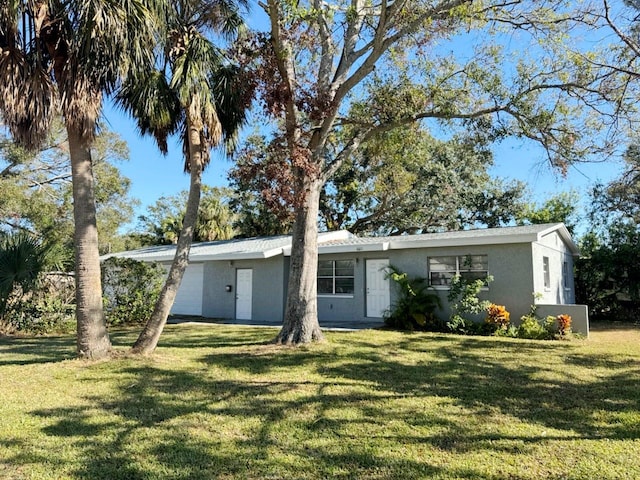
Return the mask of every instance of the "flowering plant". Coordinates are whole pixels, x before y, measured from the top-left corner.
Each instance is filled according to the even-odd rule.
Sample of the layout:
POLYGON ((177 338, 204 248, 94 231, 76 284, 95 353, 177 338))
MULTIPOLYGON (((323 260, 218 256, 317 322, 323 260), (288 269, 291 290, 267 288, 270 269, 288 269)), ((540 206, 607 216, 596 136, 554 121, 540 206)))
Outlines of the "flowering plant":
POLYGON ((487 312, 486 323, 496 326, 499 329, 506 330, 510 322, 510 313, 506 310, 505 306, 493 304, 490 304, 486 309, 487 312))
POLYGON ((565 336, 571 332, 571 326, 572 316, 565 314, 561 314, 556 317, 558 324, 558 332, 560 336, 565 336))

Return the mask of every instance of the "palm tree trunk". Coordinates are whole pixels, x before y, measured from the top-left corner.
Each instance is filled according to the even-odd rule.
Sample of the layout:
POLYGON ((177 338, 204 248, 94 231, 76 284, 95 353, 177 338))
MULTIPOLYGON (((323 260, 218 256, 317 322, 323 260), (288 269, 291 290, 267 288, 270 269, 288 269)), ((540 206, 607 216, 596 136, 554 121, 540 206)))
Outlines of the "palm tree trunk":
POLYGON ((90 141, 77 130, 68 126, 67 130, 72 170, 73 197, 75 230, 74 234, 75 262, 77 337, 77 350, 79 357, 97 359, 107 356, 112 348, 108 333, 103 309, 101 280, 95 205, 90 141))
POLYGON ((197 221, 201 192, 203 165, 203 146, 201 142, 200 131, 187 120, 189 148, 190 182, 190 187, 183 225, 176 247, 176 252, 168 276, 162 289, 151 316, 132 348, 132 353, 143 354, 150 354, 155 350, 171 309, 188 263, 190 249, 197 221))
POLYGON ((287 297, 283 326, 274 342, 279 344, 294 345, 318 341, 322 341, 324 337, 319 325, 317 314, 317 264, 318 248, 317 244, 319 199, 323 183, 319 180, 308 181, 303 201, 296 208, 296 216, 293 229, 290 269, 287 297))

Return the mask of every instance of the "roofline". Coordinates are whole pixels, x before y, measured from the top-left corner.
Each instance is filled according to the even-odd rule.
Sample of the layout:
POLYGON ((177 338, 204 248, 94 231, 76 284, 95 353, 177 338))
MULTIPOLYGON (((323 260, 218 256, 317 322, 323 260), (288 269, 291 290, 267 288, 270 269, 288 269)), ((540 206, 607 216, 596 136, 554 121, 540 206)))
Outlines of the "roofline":
POLYGON ((564 223, 558 223, 552 225, 548 228, 538 233, 537 237, 537 241, 539 241, 545 236, 556 231, 562 238, 565 243, 568 247, 574 257, 580 257, 580 251, 578 247, 572 239, 571 235, 568 230, 564 223))
MULTIPOLYGON (((577 246, 573 241, 567 227, 562 223, 551 224, 546 228, 537 232, 513 234, 486 234, 477 237, 471 236, 465 236, 457 238, 436 238, 417 240, 410 236, 387 239, 379 242, 365 243, 344 243, 332 244, 331 242, 347 241, 355 237, 347 231, 325 232, 319 234, 318 254, 354 253, 359 252, 380 252, 392 250, 427 248, 450 247, 528 243, 540 242, 546 236, 554 232, 558 233, 569 249, 573 256, 579 256, 580 252, 577 246)), ((190 262, 245 260, 267 259, 281 255, 291 256, 292 245, 272 248, 260 251, 240 251, 217 254, 198 254, 191 250, 189 258, 190 262)), ((99 259, 104 260, 113 256, 130 258, 143 261, 169 262, 173 260, 175 254, 175 250, 156 255, 150 253, 138 255, 126 255, 114 254, 104 255, 99 259)))
POLYGON ((441 247, 474 246, 478 245, 497 244, 530 243, 538 239, 536 234, 520 234, 507 237, 500 235, 487 235, 480 237, 469 237, 454 239, 448 238, 405 241, 399 240, 390 242, 390 249, 400 249, 430 248, 441 247))

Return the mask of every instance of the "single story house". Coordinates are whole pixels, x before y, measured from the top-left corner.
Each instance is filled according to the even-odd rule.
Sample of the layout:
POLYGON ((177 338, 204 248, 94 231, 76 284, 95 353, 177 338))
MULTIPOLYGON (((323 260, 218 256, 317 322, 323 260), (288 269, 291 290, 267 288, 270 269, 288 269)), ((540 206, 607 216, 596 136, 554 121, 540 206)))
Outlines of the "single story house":
MULTIPOLYGON (((574 275, 574 259, 580 253, 563 223, 457 231, 416 235, 381 237, 358 237, 346 231, 319 233, 318 288, 318 314, 320 322, 361 321, 381 320, 385 311, 394 304, 395 288, 385 276, 385 267, 392 265, 412 276, 426 277, 443 300, 444 309, 440 315, 448 316, 446 298, 451 279, 456 273, 473 279, 491 275, 494 279, 481 295, 494 303, 505 305, 514 320, 528 313, 537 293, 538 312, 542 315, 566 313, 572 315, 574 331, 588 334, 587 306, 575 306, 574 275)), ((172 314, 195 315, 214 318, 226 318, 261 322, 282 320, 284 313, 291 249, 291 236, 276 236, 200 243, 192 244, 189 264, 172 310, 172 314)), ((175 245, 144 248, 110 255, 170 265, 175 251, 175 245)))

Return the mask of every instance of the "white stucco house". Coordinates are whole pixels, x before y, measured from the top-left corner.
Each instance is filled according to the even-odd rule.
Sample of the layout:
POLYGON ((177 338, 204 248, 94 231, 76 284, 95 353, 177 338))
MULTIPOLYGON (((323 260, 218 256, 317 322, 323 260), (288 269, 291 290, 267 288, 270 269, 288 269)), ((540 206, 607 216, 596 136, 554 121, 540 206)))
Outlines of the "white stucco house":
MULTIPOLYGON (((457 231, 417 235, 385 237, 357 237, 346 231, 320 233, 319 238, 318 288, 318 314, 320 322, 361 321, 382 320, 383 313, 394 303, 394 288, 385 277, 385 267, 393 265, 412 276, 428 277, 431 285, 442 297, 444 309, 440 314, 447 317, 446 295, 451 278, 457 273, 472 278, 483 277, 489 274, 495 279, 481 295, 495 303, 505 305, 514 320, 529 312, 534 292, 539 294, 538 311, 541 315, 568 313, 573 317, 573 330, 588 335, 587 306, 575 305, 573 266, 579 251, 563 223, 550 224, 457 231)), ((283 320, 291 247, 290 235, 199 243, 192 245, 189 264, 172 310, 176 314, 258 321, 283 320)), ((175 245, 144 248, 110 255, 169 265, 173 258, 175 245)))

